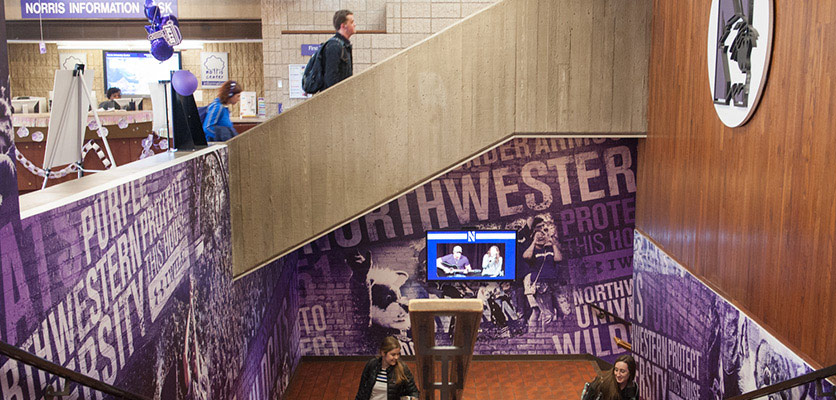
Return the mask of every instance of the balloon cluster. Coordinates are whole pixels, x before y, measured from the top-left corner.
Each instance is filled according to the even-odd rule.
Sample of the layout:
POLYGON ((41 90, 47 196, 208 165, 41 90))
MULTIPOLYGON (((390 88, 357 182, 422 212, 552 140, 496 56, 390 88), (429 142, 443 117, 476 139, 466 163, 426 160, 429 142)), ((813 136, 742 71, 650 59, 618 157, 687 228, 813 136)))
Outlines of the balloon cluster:
POLYGON ((146 25, 145 28, 148 34, 148 38, 151 42, 151 53, 158 61, 164 61, 170 58, 173 54, 173 46, 180 44, 182 41, 182 36, 179 29, 179 22, 175 16, 171 15, 162 16, 158 6, 155 5, 154 0, 145 0, 145 15, 151 25, 146 25))

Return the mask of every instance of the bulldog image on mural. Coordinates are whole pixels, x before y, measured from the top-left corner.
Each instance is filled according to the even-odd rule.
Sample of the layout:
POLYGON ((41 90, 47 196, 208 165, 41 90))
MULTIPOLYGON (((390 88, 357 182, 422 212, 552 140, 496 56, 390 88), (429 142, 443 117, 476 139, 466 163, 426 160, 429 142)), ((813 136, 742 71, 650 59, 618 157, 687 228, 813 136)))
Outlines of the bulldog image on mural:
POLYGON ((367 251, 363 254, 356 252, 347 256, 346 261, 352 271, 352 281, 354 285, 362 284, 367 295, 363 296, 357 308, 368 309, 368 322, 369 332, 367 336, 369 345, 373 348, 383 337, 394 336, 398 338, 402 347, 402 354, 410 355, 414 354, 411 339, 409 334, 410 324, 408 310, 408 299, 402 295, 401 288, 410 276, 407 272, 395 270, 379 268, 374 265, 371 252, 367 251))

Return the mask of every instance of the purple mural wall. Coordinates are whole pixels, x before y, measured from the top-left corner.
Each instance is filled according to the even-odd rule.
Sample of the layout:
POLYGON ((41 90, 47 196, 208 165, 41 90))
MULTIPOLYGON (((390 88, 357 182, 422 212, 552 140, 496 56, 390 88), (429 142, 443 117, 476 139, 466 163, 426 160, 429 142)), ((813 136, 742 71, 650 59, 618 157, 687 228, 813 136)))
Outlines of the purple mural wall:
MULTIPOLYGON (((638 382, 642 398, 649 400, 709 400, 722 399, 741 394, 810 372, 812 368, 751 319, 689 273, 646 237, 636 232, 634 244, 634 291, 635 319, 632 327, 633 347, 638 365, 638 382)), ((813 385, 807 385, 769 397, 779 400, 816 399, 813 385)))
MULTIPOLYGON (((515 139, 387 204, 298 250, 301 350, 303 355, 373 355, 381 338, 387 334, 399 337, 406 355, 413 352, 405 304, 412 298, 470 297, 483 299, 486 309, 476 347, 476 354, 593 354, 610 361, 625 351, 614 344, 613 336, 630 340, 626 326, 595 318, 584 304, 593 302, 625 318, 632 318, 632 251, 636 181, 636 139, 515 139), (489 283, 427 283, 425 230, 449 228, 500 229, 518 230, 517 280, 489 283)), ((451 321, 441 318, 436 325, 442 341, 451 321)))
POLYGON ((4 10, 0 10, 0 226, 4 226, 8 223, 19 219, 19 211, 17 189, 17 179, 15 167, 15 152, 11 116, 12 112, 10 98, 10 91, 9 70, 4 10))
MULTIPOLYGON (((219 149, 150 175, 41 214, 3 225, 0 231, 0 265, 3 294, 0 316, 1 339, 49 360, 114 385, 157 399, 255 399, 280 398, 300 357, 299 346, 296 258, 287 257, 239 280, 232 282, 226 149, 219 149)), ((41 399, 46 385, 57 383, 52 376, 0 356, 0 395, 4 399, 41 399)), ((86 399, 103 397, 74 385, 71 398, 86 399)))

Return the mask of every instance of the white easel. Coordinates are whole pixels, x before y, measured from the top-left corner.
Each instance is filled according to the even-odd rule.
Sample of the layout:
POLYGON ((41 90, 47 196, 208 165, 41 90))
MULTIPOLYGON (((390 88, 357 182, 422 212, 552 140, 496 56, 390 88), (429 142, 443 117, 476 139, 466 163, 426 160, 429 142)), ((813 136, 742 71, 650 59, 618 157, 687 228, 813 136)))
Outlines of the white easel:
MULTIPOLYGON (((56 166, 75 163, 80 178, 84 172, 102 172, 98 170, 88 170, 83 168, 83 151, 84 139, 87 122, 87 110, 92 108, 93 114, 98 127, 103 128, 100 119, 95 107, 89 107, 94 103, 90 94, 94 71, 90 70, 85 72, 83 64, 77 64, 73 70, 57 70, 55 74, 53 106, 51 108, 44 162, 45 178, 41 189, 45 188, 52 168, 56 166)), ((100 136, 103 142, 112 167, 117 167, 106 136, 100 136)))

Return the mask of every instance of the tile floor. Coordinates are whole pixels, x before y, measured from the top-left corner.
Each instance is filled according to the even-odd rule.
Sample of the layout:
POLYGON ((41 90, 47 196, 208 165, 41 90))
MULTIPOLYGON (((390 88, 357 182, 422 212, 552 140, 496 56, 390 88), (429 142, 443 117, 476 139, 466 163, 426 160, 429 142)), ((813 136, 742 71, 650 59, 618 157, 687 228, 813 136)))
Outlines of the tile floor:
MULTIPOLYGON (((589 361, 549 361, 534 360, 530 361, 474 361, 471 367, 462 400, 574 400, 579 399, 584 382, 590 381, 596 374, 595 364, 589 361)), ((292 400, 309 400, 354 399, 359 381, 365 362, 361 361, 303 361, 291 383, 285 399, 292 400)), ((414 362, 406 362, 407 366, 414 372, 416 368, 414 362)))

